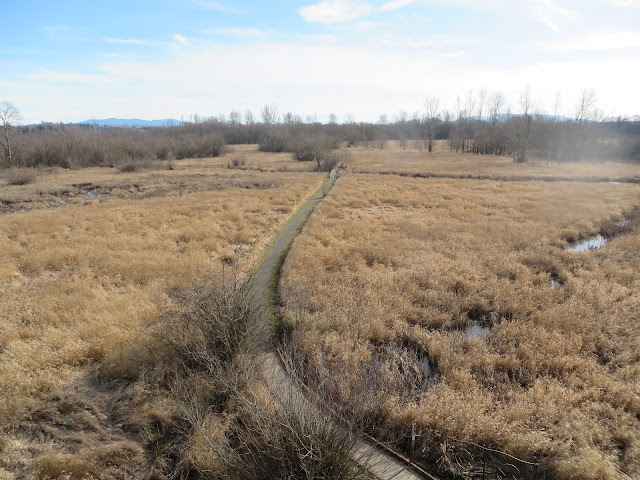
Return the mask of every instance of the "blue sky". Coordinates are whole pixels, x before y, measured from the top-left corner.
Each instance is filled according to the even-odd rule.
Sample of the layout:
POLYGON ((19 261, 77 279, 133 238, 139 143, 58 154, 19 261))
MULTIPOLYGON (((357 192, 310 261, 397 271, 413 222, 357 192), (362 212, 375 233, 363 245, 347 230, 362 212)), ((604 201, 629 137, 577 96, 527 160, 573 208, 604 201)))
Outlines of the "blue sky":
POLYGON ((193 114, 208 116, 250 109, 256 115, 263 104, 277 104, 279 111, 317 116, 322 122, 333 112, 341 119, 376 120, 382 113, 391 118, 400 111, 421 112, 425 97, 438 97, 442 108, 454 109, 484 87, 489 95, 498 90, 504 93, 512 111, 517 112, 519 92, 528 84, 539 110, 571 115, 582 88, 595 88, 601 115, 640 114, 640 0, 351 0, 257 2, 221 0, 37 1, 24 0, 3 3, 3 41, 0 45, 0 99, 15 103, 27 123, 43 121, 77 121, 93 118, 185 118, 193 114))

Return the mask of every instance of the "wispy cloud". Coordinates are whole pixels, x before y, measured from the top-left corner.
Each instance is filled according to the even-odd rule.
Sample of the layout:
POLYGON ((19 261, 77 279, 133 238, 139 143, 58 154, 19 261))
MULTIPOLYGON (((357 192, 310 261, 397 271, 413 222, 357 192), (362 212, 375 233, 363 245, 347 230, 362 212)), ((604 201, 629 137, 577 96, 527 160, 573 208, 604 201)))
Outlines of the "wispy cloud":
POLYGON ((416 0, 391 0, 379 7, 379 11, 383 12, 395 10, 400 9, 412 4, 416 3, 416 0))
POLYGON ((150 40, 138 39, 134 39, 112 38, 108 37, 103 40, 109 43, 117 44, 136 45, 155 45, 158 43, 150 40))
POLYGON ((559 20, 565 19, 573 20, 577 18, 577 13, 572 10, 559 6, 552 0, 530 0, 530 2, 534 8, 536 18, 544 25, 555 32, 560 32, 560 28, 558 24, 559 20))
POLYGON ((112 75, 96 74, 89 74, 74 72, 63 72, 48 70, 40 70, 36 72, 24 75, 25 78, 32 80, 44 80, 48 82, 53 82, 66 84, 71 83, 81 83, 85 84, 90 83, 110 83, 116 80, 112 75))
POLYGON ((65 32, 69 30, 70 30, 70 26, 61 24, 56 25, 48 26, 43 26, 42 28, 45 32, 54 33, 65 32))
POLYGON ((190 44, 184 36, 180 34, 176 33, 173 36, 174 39, 180 43, 186 46, 190 46, 190 44))
POLYGON ((382 13, 401 9, 410 5, 418 3, 424 3, 426 0, 389 0, 378 8, 367 2, 352 0, 325 0, 318 3, 304 7, 299 9, 300 14, 308 21, 318 23, 342 23, 364 17, 377 12, 382 13))
POLYGON ((216 1, 210 0, 191 0, 191 3, 201 8, 208 10, 220 12, 225 13, 229 13, 238 14, 242 13, 242 10, 232 7, 230 7, 222 3, 216 1))
POLYGON ((617 7, 640 7, 640 0, 615 0, 613 4, 617 7))
POLYGON ((462 57, 468 55, 468 52, 464 51, 454 51, 450 52, 445 52, 440 54, 441 57, 450 58, 457 58, 462 57))
POLYGON ((58 24, 56 25, 43 26, 42 30, 47 37, 51 40, 68 40, 72 38, 74 33, 69 25, 58 24))
POLYGON ((632 49, 640 49, 640 32, 598 32, 572 38, 563 42, 545 45, 543 49, 553 52, 569 52, 592 51, 602 51, 632 49))
POLYGON ((267 31, 256 28, 241 28, 215 28, 206 30, 206 33, 210 33, 241 38, 248 38, 253 39, 264 38, 275 35, 272 31, 267 31))
POLYGON ((366 33, 381 29, 390 25, 385 23, 380 22, 366 21, 358 21, 344 25, 336 27, 337 31, 344 31, 352 33, 366 33))
POLYGON ((541 9, 537 9, 535 13, 537 20, 550 29, 556 32, 560 32, 560 28, 558 26, 547 12, 542 11, 541 9))
POLYGON ((349 0, 325 0, 318 3, 300 8, 299 12, 308 22, 328 24, 342 23, 369 15, 375 11, 374 7, 368 3, 349 0))

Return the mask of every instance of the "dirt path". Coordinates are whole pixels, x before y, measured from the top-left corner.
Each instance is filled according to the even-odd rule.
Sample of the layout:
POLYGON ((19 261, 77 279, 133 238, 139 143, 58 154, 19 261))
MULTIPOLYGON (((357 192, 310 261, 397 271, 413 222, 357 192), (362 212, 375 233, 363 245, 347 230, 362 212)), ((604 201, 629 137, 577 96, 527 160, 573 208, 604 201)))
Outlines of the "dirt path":
MULTIPOLYGON (((336 180, 336 175, 332 174, 324 185, 299 211, 294 214, 267 251, 262 262, 254 273, 250 294, 262 313, 264 326, 262 342, 265 348, 262 360, 265 376, 275 389, 293 391, 298 391, 297 395, 303 396, 296 383, 288 374, 279 359, 270 339, 269 321, 267 315, 270 300, 268 296, 270 283, 274 270, 282 260, 292 242, 317 204, 323 199, 324 193, 332 187, 336 180)), ((405 462, 366 439, 358 439, 355 444, 351 454, 354 460, 382 480, 421 480, 435 477, 420 475, 407 466, 405 462)))

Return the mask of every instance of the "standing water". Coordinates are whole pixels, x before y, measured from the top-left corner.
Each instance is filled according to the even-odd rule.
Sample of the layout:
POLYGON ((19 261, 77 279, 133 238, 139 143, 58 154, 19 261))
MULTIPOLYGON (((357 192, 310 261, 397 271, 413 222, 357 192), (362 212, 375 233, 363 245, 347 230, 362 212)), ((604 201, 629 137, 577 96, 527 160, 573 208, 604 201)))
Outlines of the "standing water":
POLYGON ((422 386, 422 391, 424 392, 430 386, 437 382, 437 374, 434 367, 430 364, 428 357, 425 358, 423 363, 424 373, 425 377, 422 386))
POLYGON ((477 323, 473 323, 468 325, 465 330, 465 334, 467 338, 480 338, 484 337, 488 335, 490 331, 490 327, 483 326, 477 323))
POLYGON ((606 238, 599 234, 598 235, 582 241, 574 245, 567 247, 568 251, 576 252, 580 252, 595 249, 599 249, 605 246, 607 242, 606 238))

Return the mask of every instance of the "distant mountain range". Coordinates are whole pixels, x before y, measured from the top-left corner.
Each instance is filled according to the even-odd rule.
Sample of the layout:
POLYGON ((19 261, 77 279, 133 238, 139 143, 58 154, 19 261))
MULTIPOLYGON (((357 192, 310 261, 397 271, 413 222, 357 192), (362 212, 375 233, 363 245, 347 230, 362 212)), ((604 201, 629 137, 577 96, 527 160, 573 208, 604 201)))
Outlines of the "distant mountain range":
POLYGON ((109 118, 107 119, 94 119, 77 122, 81 125, 96 125, 101 126, 124 127, 160 127, 178 125, 182 125, 183 122, 175 119, 141 120, 143 119, 129 119, 109 118))

